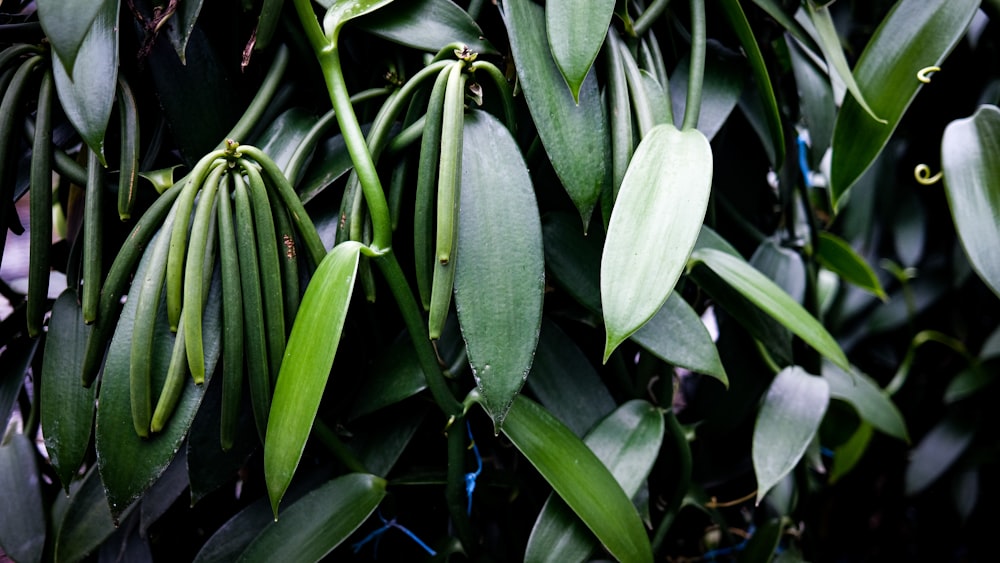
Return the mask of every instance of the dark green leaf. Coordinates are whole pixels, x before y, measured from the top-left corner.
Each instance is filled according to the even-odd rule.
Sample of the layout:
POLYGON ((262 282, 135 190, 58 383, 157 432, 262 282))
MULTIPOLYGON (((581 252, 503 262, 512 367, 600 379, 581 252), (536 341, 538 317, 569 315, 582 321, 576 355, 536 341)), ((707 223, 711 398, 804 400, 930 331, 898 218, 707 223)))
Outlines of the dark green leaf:
POLYGON ((580 88, 592 65, 607 35, 616 0, 551 0, 545 4, 546 28, 551 53, 575 100, 579 99, 580 88))
POLYGON ((738 560, 741 563, 754 563, 768 561, 772 561, 782 537, 783 522, 781 518, 771 518, 755 530, 754 534, 746 543, 744 549, 740 552, 738 560))
POLYGON ((905 420, 900 412, 886 394, 869 376, 859 372, 848 373, 829 362, 823 362, 822 375, 829 385, 831 398, 842 400, 852 405, 862 419, 880 431, 904 441, 909 441, 905 420))
MULTIPOLYGON (((583 440, 586 445, 610 471, 628 496, 634 497, 645 481, 658 455, 664 434, 664 418, 660 410, 645 401, 633 400, 624 404, 600 422, 583 440)), ((557 561, 561 562, 584 561, 598 545, 597 541, 563 501, 551 494, 536 521, 527 545, 525 561, 557 561)))
POLYGON ((820 49, 806 29, 793 17, 786 12, 777 0, 753 0, 753 2, 766 12, 796 39, 808 47, 814 53, 819 53, 820 49))
POLYGON ((955 412, 948 415, 925 435, 911 452, 905 475, 905 492, 909 495, 917 495, 940 478, 970 446, 976 433, 977 423, 968 413, 955 412))
POLYGON ((700 231, 709 199, 713 169, 711 149, 703 134, 696 130, 679 131, 671 123, 655 127, 647 133, 636 150, 625 176, 613 210, 601 262, 601 297, 607 334, 604 356, 605 361, 617 346, 653 317, 666 301, 683 270, 700 231))
POLYGON ((470 363, 485 407, 498 430, 514 397, 523 385, 531 365, 540 329, 544 286, 544 260, 541 242, 541 226, 531 180, 517 145, 504 125, 485 111, 472 111, 465 118, 457 250, 458 255, 454 282, 455 304, 470 363))
POLYGON ((323 27, 328 38, 333 45, 337 44, 339 33, 344 24, 353 19, 375 11, 391 3, 393 0, 318 0, 320 4, 328 9, 323 19, 323 27))
POLYGON ((465 43, 472 51, 482 54, 497 54, 496 50, 483 36, 483 32, 472 18, 461 8, 451 0, 409 0, 404 2, 397 2, 360 19, 357 23, 358 27, 373 34, 406 46, 430 52, 435 52, 453 42, 465 43))
POLYGON ((290 334, 273 396, 265 440, 264 461, 265 476, 273 511, 277 514, 278 505, 292 479, 311 429, 331 370, 350 303, 362 245, 355 242, 346 242, 335 247, 320 264, 306 290, 290 334), (323 327, 321 333, 317 334, 318 327, 323 327))
POLYGON ((831 485, 837 481, 853 469, 866 451, 873 435, 874 431, 871 425, 863 421, 847 441, 839 446, 834 450, 833 463, 829 478, 831 485))
POLYGON ((110 9, 117 10, 118 0, 98 0, 67 2, 63 0, 42 0, 37 3, 38 18, 47 38, 60 62, 64 65, 67 74, 71 74, 83 44, 100 12, 110 9))
MULTIPOLYGON (((84 477, 79 487, 74 487, 64 514, 57 524, 54 557, 56 561, 71 563, 80 560, 98 548, 116 529, 103 488, 97 467, 93 466, 84 477)), ((133 507, 128 507, 127 512, 131 511, 133 507)))
POLYGON ((823 378, 809 374, 796 365, 781 371, 774 379, 758 412, 753 436, 752 453, 753 463, 758 482, 757 499, 758 504, 771 488, 787 475, 798 463, 816 434, 829 402, 829 387, 823 378))
POLYGON ((969 261, 979 276, 996 294, 1000 296, 1000 235, 996 218, 1000 212, 1000 109, 989 105, 980 107, 972 117, 954 121, 946 127, 942 142, 942 163, 946 192, 954 223, 969 261))
POLYGON ((303 140, 317 121, 317 116, 302 108, 294 107, 281 113, 260 133, 258 148, 272 159, 284 172, 292 156, 296 151, 303 140))
POLYGON ((343 541, 369 517, 385 495, 386 480, 372 475, 354 473, 337 478, 305 495, 282 511, 280 515, 265 528, 240 556, 238 561, 318 561, 343 541))
MULTIPOLYGON (((99 155, 102 164, 107 165, 104 154, 104 138, 115 96, 118 68, 119 2, 107 1, 99 6, 95 16, 86 28, 86 35, 79 46, 79 52, 75 62, 62 60, 58 50, 54 54, 53 75, 59 100, 69 120, 91 150, 99 155)), ((73 22, 74 27, 80 22, 73 22)), ((63 9, 60 2, 59 9, 63 9)))
POLYGON ((878 156, 922 85, 916 73, 925 67, 939 66, 959 41, 980 4, 979 0, 902 0, 896 4, 877 30, 859 59, 854 72, 859 88, 875 113, 889 123, 883 124, 873 120, 853 98, 846 98, 838 115, 834 132, 831 168, 831 196, 836 208, 848 190, 878 156))
POLYGON ((855 252, 848 243, 836 235, 825 231, 820 233, 817 257, 821 264, 847 281, 885 300, 889 299, 873 270, 863 258, 855 252))
POLYGON ((90 330, 83 322, 82 310, 77 301, 77 292, 67 288, 54 303, 46 339, 46 348, 52 352, 43 356, 41 396, 41 421, 47 451, 57 475, 66 491, 82 463, 89 444, 94 417, 96 385, 86 389, 80 383, 80 376, 87 340, 90 330))
POLYGON ((975 395, 982 389, 994 383, 997 378, 996 362, 989 362, 985 365, 976 362, 957 374, 946 389, 943 398, 946 403, 952 403, 975 395))
MULTIPOLYGON (((714 41, 708 41, 702 96, 697 128, 710 142, 726 122, 740 97, 747 82, 748 75, 746 65, 733 54, 714 41)), ((686 103, 687 82, 689 75, 689 58, 683 58, 674 70, 670 83, 671 102, 673 106, 673 115, 677 117, 683 116, 686 103)))
MULTIPOLYGON (((28 337, 25 332, 23 336, 7 344, 0 355, 0 366, 10 366, 0 372, 0 421, 6 429, 18 397, 24 385, 26 375, 37 350, 39 340, 28 337)), ((23 313, 19 318, 15 316, 8 317, 4 322, 17 322, 20 330, 23 325, 24 319, 23 313)))
POLYGON ((187 64, 186 54, 188 41, 201 11, 204 0, 183 0, 178 2, 178 6, 170 24, 166 26, 166 33, 182 64, 187 64))
POLYGON ((40 562, 45 544, 46 529, 40 485, 40 478, 36 465, 35 458, 37 453, 31 439, 20 433, 12 433, 5 444, 0 445, 0 491, 3 491, 4 501, 0 507, 0 546, 13 561, 28 563, 40 562))
POLYGON ((565 85, 565 81, 549 51, 542 7, 530 1, 504 2, 504 15, 520 85, 523 90, 532 117, 552 165, 580 214, 585 231, 603 186, 610 181, 611 151, 607 120, 599 94, 596 77, 591 73, 581 86, 578 105, 565 85))
POLYGON ((146 537, 150 526, 156 523, 170 508, 188 487, 187 458, 187 452, 186 448, 181 448, 170 464, 155 483, 143 496, 139 504, 139 521, 138 530, 142 537, 146 537))
POLYGON ((370 374, 365 380, 351 406, 349 419, 354 419, 373 412, 415 395, 427 387, 426 379, 420 366, 415 348, 408 335, 404 335, 377 355, 370 374))
POLYGON ((711 336, 694 309, 677 292, 672 292, 663 306, 647 323, 632 335, 631 339, 660 359, 677 366, 716 378, 728 387, 729 381, 711 336))
POLYGON ((836 106, 832 84, 825 70, 818 67, 795 40, 786 37, 786 43, 798 93, 800 117, 809 134, 809 152, 813 166, 817 168, 831 142, 836 114, 836 106))
POLYGON ((519 395, 513 403, 502 431, 549 483, 562 499, 591 530, 614 557, 624 562, 652 561, 651 547, 640 518, 628 497, 614 477, 589 448, 567 428, 536 403, 519 395))

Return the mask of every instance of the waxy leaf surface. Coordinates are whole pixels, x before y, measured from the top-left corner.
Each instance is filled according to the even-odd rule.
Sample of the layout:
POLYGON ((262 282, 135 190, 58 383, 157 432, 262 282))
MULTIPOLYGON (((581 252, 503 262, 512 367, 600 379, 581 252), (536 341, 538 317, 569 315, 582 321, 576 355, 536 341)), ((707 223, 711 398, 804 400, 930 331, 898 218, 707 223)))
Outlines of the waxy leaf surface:
POLYGON ((616 1, 612 0, 551 0, 545 4, 546 28, 551 53, 575 100, 578 100, 581 86, 595 60, 607 33, 616 1))

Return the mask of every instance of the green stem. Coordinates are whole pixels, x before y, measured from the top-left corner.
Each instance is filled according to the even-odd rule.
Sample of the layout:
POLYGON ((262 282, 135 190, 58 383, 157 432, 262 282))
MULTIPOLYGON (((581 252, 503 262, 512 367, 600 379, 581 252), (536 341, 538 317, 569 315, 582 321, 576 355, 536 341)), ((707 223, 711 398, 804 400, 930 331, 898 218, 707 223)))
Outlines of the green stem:
POLYGON ((352 450, 337 436, 335 432, 320 419, 316 417, 313 427, 313 432, 318 439, 328 448, 333 455, 347 467, 350 471, 358 473, 371 473, 361 461, 360 461, 352 450))
POLYGON ((688 88, 682 130, 696 129, 700 112, 702 97, 706 51, 706 29, 704 0, 691 0, 692 42, 690 60, 688 88))
POLYGON ((670 0, 653 0, 649 7, 635 20, 633 27, 633 32, 636 37, 643 35, 651 27, 655 20, 659 18, 665 11, 669 4, 670 0))
POLYGON ((505 121, 508 129, 513 136, 516 132, 517 122, 516 111, 510 86, 500 69, 490 62, 477 60, 470 65, 470 71, 475 74, 478 70, 484 70, 490 77, 499 91, 504 112, 505 121))
POLYGON ((321 27, 314 11, 311 0, 293 0, 295 8, 301 22, 303 30, 314 52, 319 53, 328 46, 328 41, 321 27))
POLYGON ((664 514, 655 532, 652 542, 652 549, 655 555, 662 546, 666 536, 681 507, 690 486, 692 467, 692 459, 690 446, 685 431, 678 421, 672 407, 664 413, 666 425, 666 431, 673 443, 677 457, 675 466, 678 472, 675 487, 664 514))
POLYGON ((251 103, 235 126, 231 129, 224 140, 214 148, 223 149, 226 145, 226 140, 230 139, 240 141, 244 139, 254 128, 273 97, 275 92, 281 84, 283 76, 288 64, 289 56, 289 50, 286 45, 281 45, 277 51, 266 76, 251 103))
POLYGON ((446 497, 449 513, 455 526, 458 537, 467 553, 471 555, 471 551, 475 546, 474 536, 467 512, 467 504, 465 484, 465 460, 466 452, 465 429, 465 417, 460 415, 454 418, 448 431, 448 459, 446 493, 446 497))

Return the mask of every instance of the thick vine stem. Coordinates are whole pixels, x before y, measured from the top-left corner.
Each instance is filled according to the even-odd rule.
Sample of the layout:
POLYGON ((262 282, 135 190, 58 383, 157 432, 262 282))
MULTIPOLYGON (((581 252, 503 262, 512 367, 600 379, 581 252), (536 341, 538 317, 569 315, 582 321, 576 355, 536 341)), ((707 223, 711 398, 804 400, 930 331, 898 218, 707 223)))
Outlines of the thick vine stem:
POLYGON ((692 41, 689 70, 689 77, 685 110, 682 129, 693 129, 697 127, 701 107, 706 51, 706 24, 704 0, 691 0, 692 41))
MULTIPOLYGON (((229 132, 225 139, 245 139, 257 124, 281 83, 289 60, 289 48, 282 44, 278 49, 264 80, 250 104, 234 127, 229 132)), ((225 148, 226 144, 225 140, 215 147, 219 149, 225 148)))
POLYGON ((465 484, 465 458, 467 450, 465 432, 465 416, 460 414, 451 419, 447 433, 448 447, 448 460, 446 498, 449 512, 459 539, 468 554, 475 546, 474 536, 467 510, 467 504, 465 484))
POLYGON ((632 27, 633 36, 637 37, 642 36, 665 11, 669 4, 670 0, 654 0, 638 18, 636 18, 632 27))

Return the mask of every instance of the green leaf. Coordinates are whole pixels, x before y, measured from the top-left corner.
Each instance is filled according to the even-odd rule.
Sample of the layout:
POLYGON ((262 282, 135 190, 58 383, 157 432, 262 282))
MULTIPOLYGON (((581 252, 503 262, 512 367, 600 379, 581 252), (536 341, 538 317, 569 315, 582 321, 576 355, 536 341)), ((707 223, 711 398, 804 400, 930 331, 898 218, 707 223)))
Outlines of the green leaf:
POLYGON ((713 166, 711 149, 703 134, 696 130, 679 131, 670 123, 651 129, 640 143, 627 170, 612 213, 601 263, 601 295, 607 334, 604 356, 605 362, 616 347, 655 315, 667 299, 682 272, 700 231, 710 195, 713 166))
POLYGON ((869 106, 863 93, 849 67, 828 7, 824 6, 816 6, 814 1, 810 0, 805 3, 806 11, 816 31, 819 46, 827 63, 839 76, 855 101, 873 120, 883 124, 888 122, 880 116, 869 106))
POLYGON ((844 370, 851 370, 849 362, 838 344, 822 325, 800 305, 772 281, 744 261, 721 251, 710 248, 698 248, 691 256, 691 263, 701 262, 747 299, 777 320, 803 340, 844 370))
POLYGON ((118 0, 92 0, 84 1, 42 0, 36 2, 38 18, 47 39, 67 74, 73 73, 75 62, 86 38, 99 14, 109 9, 117 13, 118 0))
POLYGON ((625 563, 652 561, 651 547, 641 520, 633 505, 614 477, 590 449, 567 428, 536 403, 519 395, 513 403, 502 430, 515 446, 551 485, 555 491, 597 537, 614 557, 625 563))
POLYGON ((769 74, 760 49, 738 0, 722 0, 722 6, 730 25, 737 36, 749 60, 757 86, 762 105, 765 109, 767 120, 767 126, 771 136, 774 152, 772 164, 783 163, 785 153, 784 134, 780 114, 769 74))
POLYGON ((1000 212, 1000 108, 984 104, 969 118, 953 121, 946 128, 942 139, 941 158, 946 193, 954 223, 966 255, 977 274, 996 294, 1000 296, 1000 235, 996 218, 1000 212))
POLYGON ((485 408, 499 430, 514 398, 524 383, 531 366, 541 324, 544 283, 544 261, 541 226, 531 180, 517 145, 504 125, 485 111, 472 111, 465 117, 456 268, 454 286, 455 304, 468 356, 485 408))
POLYGON ((0 509, 0 547, 12 560, 25 563, 40 562, 45 544, 46 528, 40 485, 40 476, 36 467, 35 457, 37 453, 31 439, 19 432, 10 435, 6 443, 0 445, 0 491, 3 491, 4 501, 0 509))
POLYGON ((339 477, 315 489, 284 509, 278 518, 269 524, 239 557, 238 561, 319 561, 354 532, 372 513, 385 495, 386 480, 373 475, 355 473, 339 477))
POLYGON ((834 234, 825 231, 820 233, 817 257, 821 264, 847 281, 877 296, 884 301, 888 298, 875 273, 866 261, 854 251, 848 243, 834 234))
POLYGON ((900 0, 882 22, 858 60, 854 73, 859 87, 875 112, 889 123, 881 124, 873 120, 853 98, 846 98, 835 123, 831 169, 831 196, 836 208, 849 189, 870 166, 886 144, 906 110, 922 86, 916 73, 925 67, 939 66, 963 36, 980 3, 976 0, 900 0))
MULTIPOLYGON (((748 80, 747 66, 740 59, 714 42, 709 42, 707 46, 702 97, 697 128, 710 142, 727 121, 743 92, 748 80)), ((670 91, 673 115, 679 117, 684 115, 690 59, 685 56, 677 65, 670 80, 670 91)))
POLYGON ((391 3, 393 0, 319 0, 320 4, 327 8, 323 21, 323 27, 328 38, 335 47, 340 31, 345 23, 353 19, 375 11, 391 3))
POLYGON ((752 443, 752 458, 758 484, 757 497, 758 504, 772 487, 788 474, 798 463, 816 434, 829 403, 830 391, 826 380, 808 373, 798 366, 791 366, 778 373, 764 398, 756 419, 752 443))
POLYGON ((753 0, 756 5, 766 12, 787 31, 796 39, 807 47, 815 54, 821 51, 807 30, 793 17, 785 11, 777 0, 753 0))
POLYGON ((918 495, 936 481, 947 471, 970 446, 975 436, 978 425, 976 420, 968 413, 959 411, 950 413, 927 433, 911 452, 904 478, 906 495, 918 495))
POLYGON ((551 54, 571 91, 574 100, 579 100, 580 87, 589 72, 606 37, 615 5, 615 0, 551 0, 545 4, 546 28, 551 54))
POLYGON ((290 483, 300 459, 319 407, 339 343, 353 291, 362 244, 349 241, 337 246, 323 259, 307 287, 289 337, 273 396, 264 446, 264 463, 265 477, 273 511, 277 516, 278 506, 290 483))
MULTIPOLYGON (((123 309, 107 354, 99 393, 95 435, 97 459, 112 515, 117 521, 128 506, 153 485, 173 459, 187 433, 203 398, 205 387, 186 382, 173 416, 162 432, 143 440, 136 434, 131 419, 129 372, 132 333, 135 320, 136 294, 139 284, 134 284, 123 309)), ((221 332, 221 285, 217 275, 212 284, 203 318, 203 333, 206 345, 205 350, 206 374, 212 374, 220 352, 221 332)), ((154 397, 158 394, 166 377, 175 338, 168 325, 165 308, 162 303, 156 320, 151 369, 154 397)), ((148 264, 148 251, 136 270, 135 279, 141 279, 148 264)))
POLYGON ((80 374, 90 329, 83 323, 82 312, 75 289, 66 289, 53 304, 46 340, 46 347, 53 352, 43 356, 42 376, 43 384, 40 391, 41 421, 47 452, 65 491, 83 462, 89 444, 94 415, 96 385, 86 389, 80 383, 80 374))
POLYGON ((870 377, 862 373, 845 371, 829 362, 823 362, 822 375, 829 385, 831 398, 843 400, 851 405, 862 419, 878 430, 904 441, 910 442, 904 418, 889 397, 870 377))
POLYGON ((833 461, 829 476, 829 483, 833 484, 853 469, 866 451, 874 433, 873 427, 863 420, 849 439, 834 450, 833 461))
MULTIPOLYGON (((633 400, 624 404, 600 422, 584 439, 585 444, 609 470, 628 496, 634 497, 644 482, 658 456, 664 433, 664 419, 660 410, 643 400, 633 400)), ((526 548, 525 561, 542 561, 565 562, 584 561, 598 545, 597 541, 566 504, 554 495, 550 495, 537 518, 526 548)))
MULTIPOLYGON (((54 561, 73 563, 81 560, 94 551, 117 530, 112 517, 97 466, 92 466, 78 486, 74 485, 65 512, 56 524, 55 537, 54 561)), ((123 513, 123 517, 132 511, 136 505, 132 505, 123 513)))
POLYGON ((201 11, 204 0, 184 0, 179 3, 176 11, 165 31, 182 64, 187 64, 186 54, 188 42, 201 11))
POLYGON ((795 80, 798 97, 799 110, 802 120, 808 129, 809 137, 809 152, 813 167, 817 167, 831 143, 837 109, 832 84, 825 70, 820 68, 797 42, 790 38, 786 38, 790 61, 795 80))
POLYGON ((377 355, 369 375, 365 380, 352 403, 348 419, 351 420, 376 411, 415 395, 427 387, 427 383, 421 367, 412 341, 407 334, 398 339, 377 355))
POLYGON ((581 216, 585 231, 604 184, 610 181, 611 150, 606 117, 599 93, 596 77, 591 73, 583 82, 577 103, 566 87, 564 79, 551 55, 545 29, 543 8, 533 2, 520 0, 503 3, 503 11, 518 77, 539 136, 554 169, 581 216))
MULTIPOLYGON (((90 148, 99 155, 102 164, 107 166, 104 154, 104 139, 115 96, 118 70, 119 2, 104 2, 88 25, 76 58, 77 65, 62 59, 59 51, 54 51, 53 75, 59 100, 70 122, 90 148)), ((63 10, 63 3, 59 3, 59 10, 63 10)))
POLYGON ((713 377, 728 387, 729 381, 715 345, 709 332, 693 308, 677 292, 672 292, 660 310, 644 325, 631 336, 632 340, 662 360, 695 372, 713 377))
POLYGON ((436 52, 449 43, 460 42, 468 46, 472 51, 482 54, 497 54, 496 50, 483 36, 483 32, 467 12, 450 0, 409 0, 405 2, 397 2, 359 20, 356 25, 365 31, 405 46, 429 52, 436 52))

